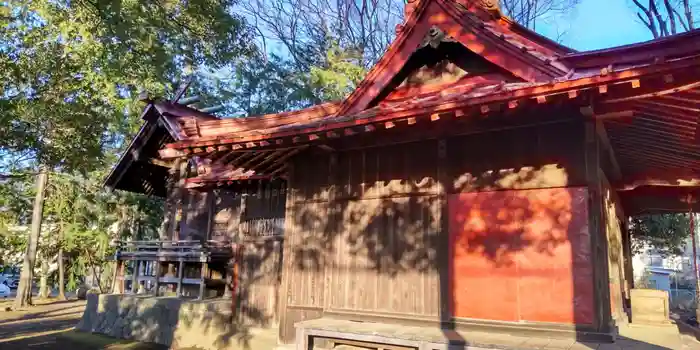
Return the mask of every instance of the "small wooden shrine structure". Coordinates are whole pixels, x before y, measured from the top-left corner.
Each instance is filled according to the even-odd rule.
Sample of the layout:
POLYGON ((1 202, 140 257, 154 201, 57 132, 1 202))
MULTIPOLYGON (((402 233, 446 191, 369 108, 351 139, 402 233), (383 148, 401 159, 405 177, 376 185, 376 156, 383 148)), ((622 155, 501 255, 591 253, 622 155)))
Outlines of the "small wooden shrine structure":
MULTIPOLYGON (((549 40, 505 18, 491 1, 449 0, 414 0, 406 5, 406 21, 397 28, 397 38, 352 94, 340 103, 328 103, 297 111, 254 117, 221 119, 172 102, 150 101, 145 116, 146 124, 107 181, 107 186, 168 197, 162 243, 196 239, 208 254, 205 260, 229 278, 241 300, 262 310, 279 329, 281 343, 295 342, 294 324, 303 320, 328 317, 362 321, 507 331, 555 332, 614 339, 617 324, 627 322, 632 281, 629 238, 625 224, 627 216, 648 212, 697 210, 698 204, 686 198, 699 194, 700 31, 694 31, 645 43, 580 53, 549 40), (218 259, 207 242, 215 240, 231 248, 218 259), (257 220, 264 223, 264 235, 247 229, 257 220), (247 288, 258 290, 256 295, 241 292, 247 288)), ((147 258, 165 263, 179 261, 158 251, 147 258)), ((123 253, 123 259, 134 259, 139 253, 123 253)))

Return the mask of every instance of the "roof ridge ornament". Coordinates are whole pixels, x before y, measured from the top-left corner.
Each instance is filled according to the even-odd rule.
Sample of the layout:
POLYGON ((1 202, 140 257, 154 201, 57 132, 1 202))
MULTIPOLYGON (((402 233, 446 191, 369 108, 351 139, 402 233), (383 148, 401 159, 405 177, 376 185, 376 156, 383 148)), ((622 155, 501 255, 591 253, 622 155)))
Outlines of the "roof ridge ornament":
POLYGON ((418 48, 422 48, 429 45, 433 48, 437 48, 442 42, 456 42, 453 38, 447 35, 443 30, 436 26, 432 26, 426 34, 418 48))
POLYGON ((397 24, 395 30, 396 34, 399 34, 404 28, 409 18, 417 9, 421 0, 403 0, 405 1, 404 8, 404 17, 403 22, 397 24))

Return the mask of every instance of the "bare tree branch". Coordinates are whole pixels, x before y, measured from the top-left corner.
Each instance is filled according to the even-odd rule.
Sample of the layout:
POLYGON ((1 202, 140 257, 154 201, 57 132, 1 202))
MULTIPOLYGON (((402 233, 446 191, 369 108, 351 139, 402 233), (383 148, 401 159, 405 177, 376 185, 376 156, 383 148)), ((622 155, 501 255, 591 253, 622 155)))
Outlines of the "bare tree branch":
POLYGON ((670 24, 670 28, 671 34, 675 34, 677 33, 675 17, 673 15, 673 9, 671 5, 669 0, 663 0, 666 11, 668 15, 668 23, 670 24))
POLYGON ((666 23, 659 12, 656 3, 657 0, 649 0, 649 8, 653 14, 656 18, 658 26, 660 30, 660 35, 663 36, 668 36, 669 34, 666 24, 666 23))
POLYGON ((675 9, 674 8, 673 12, 676 16, 678 20, 678 21, 683 27, 685 31, 686 31, 690 30, 689 26, 685 23, 684 19, 679 12, 675 9))
POLYGON ((641 4, 638 0, 632 0, 635 5, 646 15, 647 19, 646 21, 639 12, 637 15, 640 19, 647 27, 651 31, 654 38, 659 38, 659 33, 657 29, 656 24, 654 20, 654 17, 650 9, 641 4))

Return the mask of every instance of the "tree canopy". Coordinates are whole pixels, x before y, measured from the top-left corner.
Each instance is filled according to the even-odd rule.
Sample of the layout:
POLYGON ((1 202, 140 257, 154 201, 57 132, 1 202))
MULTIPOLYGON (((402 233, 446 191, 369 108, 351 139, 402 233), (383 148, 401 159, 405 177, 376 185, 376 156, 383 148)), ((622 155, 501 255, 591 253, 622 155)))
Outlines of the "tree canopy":
POLYGON ((671 255, 680 254, 690 235, 689 226, 689 218, 688 214, 667 213, 665 214, 655 214, 634 216, 630 218, 629 227, 630 233, 634 239, 632 243, 632 247, 633 251, 638 252, 645 247, 650 247, 664 255, 671 255))
POLYGON ((119 147, 125 138, 134 132, 140 122, 137 118, 140 108, 135 97, 143 90, 162 96, 172 91, 176 82, 201 67, 221 67, 253 53, 255 49, 244 20, 230 10, 233 2, 224 0, 204 0, 195 2, 175 0, 139 1, 83 0, 75 1, 35 0, 29 1, 11 0, 2 7, 0 14, 0 126, 0 154, 12 154, 13 166, 25 165, 34 161, 56 169, 93 169, 104 163, 103 154, 111 148, 119 147))

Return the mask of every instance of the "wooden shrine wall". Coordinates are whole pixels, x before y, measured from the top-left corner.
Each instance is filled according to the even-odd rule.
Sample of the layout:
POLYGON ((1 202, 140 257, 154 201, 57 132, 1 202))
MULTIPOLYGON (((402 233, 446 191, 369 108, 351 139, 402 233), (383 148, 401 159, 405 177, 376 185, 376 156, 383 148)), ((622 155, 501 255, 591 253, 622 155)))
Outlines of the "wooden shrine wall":
POLYGON ((247 188, 223 188, 203 190, 189 190, 184 193, 183 208, 179 224, 179 240, 196 239, 223 241, 234 241, 245 238, 279 236, 283 234, 285 203, 286 196, 285 191, 286 184, 282 182, 265 183, 247 188))
POLYGON ((244 188, 221 188, 204 191, 190 190, 185 195, 183 215, 180 224, 180 239, 200 239, 236 243, 239 248, 237 256, 236 281, 238 294, 234 300, 237 311, 238 322, 254 327, 270 327, 278 325, 278 293, 281 281, 282 249, 286 192, 286 184, 282 182, 267 182, 244 188))
MULTIPOLYGON (((448 242, 469 238, 470 230, 458 226, 461 220, 474 212, 475 203, 491 208, 482 222, 491 239, 478 248, 482 275, 499 271, 504 248, 520 252, 516 259, 529 264, 532 277, 516 294, 545 304, 540 288, 546 286, 546 295, 555 295, 556 283, 567 286, 567 291, 557 298, 569 306, 568 314, 543 316, 533 307, 519 319, 571 323, 590 323, 592 272, 590 268, 586 206, 585 172, 582 123, 562 123, 550 125, 493 132, 450 138, 445 141, 433 140, 329 153, 321 150, 295 158, 292 164, 286 216, 280 335, 284 342, 293 342, 295 322, 328 314, 356 319, 391 316, 394 320, 436 322, 440 315, 440 295, 447 286, 440 282, 440 273, 447 273, 450 265, 448 242), (535 232, 531 236, 499 235, 497 231, 510 226, 516 230, 535 232), (577 296, 586 308, 574 316, 573 305, 577 296), (562 268, 539 268, 566 261, 562 268), (488 259, 485 249, 492 249, 495 259, 488 259), (574 281, 575 272, 580 272, 580 280, 574 281), (546 278, 554 271, 557 277, 546 278)), ((469 301, 490 305, 504 302, 495 290, 502 287, 493 278, 480 285, 459 284, 467 274, 454 270, 451 288, 467 288, 471 296, 478 287, 481 297, 469 301)), ((475 315, 463 307, 455 316, 471 317, 475 315)), ((449 290, 453 300, 463 292, 449 290)), ((483 314, 481 318, 504 319, 483 314)))
POLYGON ((238 295, 236 300, 237 304, 239 321, 244 324, 259 327, 272 327, 277 326, 279 321, 278 306, 279 300, 278 296, 281 282, 282 239, 278 237, 244 241, 241 245, 241 250, 238 256, 239 266, 237 282, 238 295))
POLYGON ((571 123, 554 125, 526 131, 520 130, 505 131, 500 136, 485 134, 453 139, 448 145, 451 188, 448 196, 451 256, 453 263, 451 271, 453 308, 455 317, 509 321, 526 321, 574 324, 593 324, 594 299, 588 215, 582 124, 571 123))

